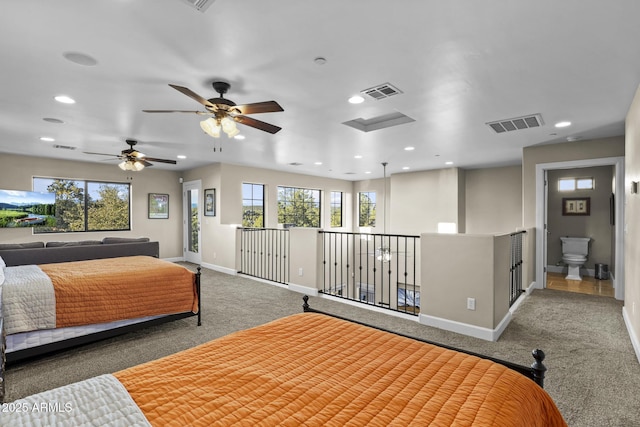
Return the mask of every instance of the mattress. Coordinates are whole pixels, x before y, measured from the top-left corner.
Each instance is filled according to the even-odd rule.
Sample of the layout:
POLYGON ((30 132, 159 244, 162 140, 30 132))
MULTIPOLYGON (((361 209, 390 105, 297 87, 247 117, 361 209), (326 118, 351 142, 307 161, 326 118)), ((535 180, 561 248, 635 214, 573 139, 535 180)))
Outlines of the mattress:
POLYGON ((52 329, 35 330, 6 336, 6 354, 17 351, 62 341, 108 330, 144 322, 162 317, 164 317, 160 315, 98 324, 52 329))
MULTIPOLYGON (((148 423, 154 426, 361 426, 365 425, 396 426, 525 426, 566 427, 565 422, 552 399, 543 389, 525 376, 491 361, 316 313, 304 313, 283 318, 261 326, 232 334, 176 354, 115 373, 116 385, 109 378, 107 387, 90 385, 92 398, 77 401, 74 392, 88 388, 80 383, 57 389, 55 396, 40 394, 13 403, 17 407, 25 402, 73 402, 73 416, 82 421, 86 412, 102 416, 109 407, 118 406, 113 421, 102 417, 99 425, 123 425, 121 412, 137 412, 128 405, 133 402, 148 423), (119 383, 128 396, 115 391, 119 383), (111 402, 110 393, 118 404, 111 402)), ((12 414, 0 413, 0 425, 68 425, 69 414, 31 413, 15 416, 22 424, 15 424, 12 414)))

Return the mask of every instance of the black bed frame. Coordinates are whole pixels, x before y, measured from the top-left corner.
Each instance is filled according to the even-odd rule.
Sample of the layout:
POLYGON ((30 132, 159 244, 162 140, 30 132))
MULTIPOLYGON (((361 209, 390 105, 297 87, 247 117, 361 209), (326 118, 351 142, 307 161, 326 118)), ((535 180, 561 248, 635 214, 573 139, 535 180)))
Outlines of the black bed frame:
POLYGON ((195 280, 198 302, 198 313, 187 312, 168 315, 152 319, 137 323, 106 330, 72 338, 15 351, 9 353, 5 353, 5 343, 4 328, 3 332, 1 347, 5 362, 8 365, 31 358, 54 352, 68 349, 124 334, 130 332, 136 331, 147 327, 194 316, 197 316, 197 325, 201 327, 201 314, 200 287, 201 267, 198 265, 195 280))
POLYGON ((198 300, 198 309, 197 313, 190 312, 178 313, 160 317, 145 321, 85 335, 64 340, 6 353, 6 338, 3 318, 0 314, 0 403, 4 402, 5 392, 5 381, 4 374, 6 366, 17 362, 55 352, 69 349, 142 329, 150 326, 190 317, 197 316, 197 325, 201 327, 201 267, 197 265, 197 271, 195 277, 196 292, 198 300))
POLYGON ((542 388, 544 388, 544 381, 547 368, 543 363, 546 354, 540 349, 536 349, 532 351, 532 355, 535 360, 533 364, 529 367, 517 364, 492 357, 457 348, 439 343, 407 335, 382 328, 337 315, 321 311, 310 307, 308 303, 310 297, 304 294, 303 299, 303 311, 317 313, 373 328, 379 330, 433 345, 493 361, 517 372, 531 379, 542 388))

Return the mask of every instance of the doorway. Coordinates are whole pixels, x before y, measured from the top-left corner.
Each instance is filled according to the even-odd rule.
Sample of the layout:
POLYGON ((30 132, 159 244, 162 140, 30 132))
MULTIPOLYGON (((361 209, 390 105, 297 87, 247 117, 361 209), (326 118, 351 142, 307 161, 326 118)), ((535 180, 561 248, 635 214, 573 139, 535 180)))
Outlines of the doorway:
POLYGON ((183 183, 183 256, 185 261, 197 264, 201 264, 201 209, 200 197, 201 193, 201 180, 196 180, 183 183))
POLYGON ((548 187, 547 172, 551 170, 579 168, 610 165, 614 167, 614 191, 615 195, 612 214, 612 219, 614 223, 614 266, 613 271, 615 275, 611 276, 615 299, 624 300, 624 246, 623 242, 624 220, 624 157, 613 157, 611 158, 592 159, 540 164, 536 165, 536 288, 545 288, 547 281, 548 232, 547 222, 548 210, 548 187))

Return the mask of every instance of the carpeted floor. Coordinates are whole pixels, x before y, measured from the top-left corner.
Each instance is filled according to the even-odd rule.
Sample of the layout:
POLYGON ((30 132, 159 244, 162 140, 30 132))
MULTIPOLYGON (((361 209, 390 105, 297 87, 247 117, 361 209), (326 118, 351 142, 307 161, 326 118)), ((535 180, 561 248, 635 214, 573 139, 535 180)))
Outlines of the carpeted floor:
MULTIPOLYGON (((542 348, 547 355, 546 363, 548 370, 545 388, 554 399, 570 426, 600 427, 605 426, 640 426, 640 367, 622 319, 622 303, 610 298, 549 290, 535 290, 522 304, 498 342, 493 343, 421 325, 416 322, 362 309, 324 298, 312 298, 310 303, 313 307, 400 332, 459 347, 526 365, 532 364, 531 349, 542 348)), ((197 328, 195 317, 156 326, 115 338, 11 366, 6 371, 7 401, 101 374, 113 372, 176 352, 227 334, 301 311, 301 295, 279 286, 203 269, 202 288, 203 325, 197 328)))

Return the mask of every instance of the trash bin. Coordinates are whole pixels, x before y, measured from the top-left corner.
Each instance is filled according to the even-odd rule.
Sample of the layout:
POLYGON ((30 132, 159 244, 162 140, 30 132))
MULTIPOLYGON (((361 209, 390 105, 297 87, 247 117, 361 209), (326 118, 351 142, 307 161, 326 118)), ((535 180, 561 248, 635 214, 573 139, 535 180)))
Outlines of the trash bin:
POLYGON ((599 280, 608 280, 609 278, 609 272, 608 265, 606 264, 598 263, 596 264, 595 265, 595 278, 599 280))

